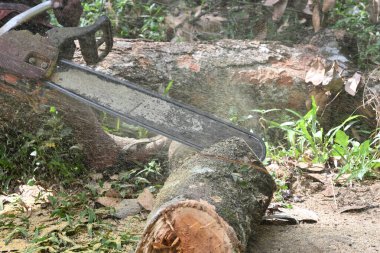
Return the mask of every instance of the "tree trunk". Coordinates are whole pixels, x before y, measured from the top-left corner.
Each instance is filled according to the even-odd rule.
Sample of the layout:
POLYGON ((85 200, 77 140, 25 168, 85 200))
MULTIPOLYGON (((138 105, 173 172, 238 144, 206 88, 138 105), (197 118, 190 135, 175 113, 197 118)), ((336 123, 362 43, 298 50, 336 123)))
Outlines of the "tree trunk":
POLYGON ((137 253, 166 252, 191 252, 195 253, 244 252, 246 248, 248 239, 259 223, 272 197, 275 187, 274 181, 263 166, 254 155, 244 140, 232 138, 216 144, 184 161, 183 165, 173 169, 158 196, 139 245, 136 250, 137 253))
MULTIPOLYGON (((263 131, 260 122, 261 114, 252 112, 253 109, 266 110, 275 108, 280 109, 288 108, 301 113, 307 112, 312 96, 316 98, 321 116, 323 112, 322 122, 327 128, 335 126, 354 112, 374 118, 362 105, 362 98, 363 88, 359 89, 357 95, 353 97, 345 92, 343 86, 339 87, 342 92, 328 90, 322 84, 315 86, 305 81, 306 74, 311 67, 312 62, 321 57, 324 62, 327 70, 334 60, 345 68, 342 74, 346 81, 357 69, 350 66, 350 62, 339 52, 339 47, 332 32, 328 32, 312 40, 312 44, 289 47, 272 42, 225 40, 207 44, 197 43, 184 43, 152 42, 118 39, 114 42, 114 49, 104 62, 100 63, 96 68, 117 77, 124 78, 148 88, 162 93, 170 80, 174 81, 169 93, 170 97, 226 119, 233 118, 238 121, 251 114, 251 119, 241 123, 259 133, 263 131)), ((288 119, 285 112, 272 112, 269 119, 279 121, 288 119)))

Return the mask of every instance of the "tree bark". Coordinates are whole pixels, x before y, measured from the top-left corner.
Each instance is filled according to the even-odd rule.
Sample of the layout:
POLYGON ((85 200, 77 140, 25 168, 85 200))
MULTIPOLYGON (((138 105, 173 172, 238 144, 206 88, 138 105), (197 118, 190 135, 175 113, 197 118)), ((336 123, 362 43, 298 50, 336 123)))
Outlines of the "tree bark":
MULTIPOLYGON (((320 109, 321 121, 327 128, 335 126, 354 112, 373 118, 362 104, 362 87, 354 98, 347 94, 342 85, 341 92, 330 92, 321 84, 317 86, 305 82, 306 74, 317 57, 321 57, 325 63, 327 69, 336 59, 340 66, 344 66, 343 77, 347 80, 356 70, 345 56, 340 53, 338 44, 331 31, 311 40, 311 44, 288 47, 275 42, 224 40, 210 44, 192 43, 151 42, 120 39, 115 40, 114 49, 104 62, 98 64, 97 69, 121 78, 127 79, 147 88, 161 93, 171 80, 175 81, 169 92, 170 97, 226 119, 236 116, 238 121, 244 116, 251 115, 251 119, 241 123, 259 133, 263 131, 260 122, 261 113, 252 112, 253 109, 266 110, 275 108, 282 109, 288 108, 301 113, 306 112, 311 101, 310 97, 314 96, 320 109)), ((286 113, 274 112, 271 119, 278 121, 286 120, 286 113)))
POLYGON ((272 178, 251 151, 245 141, 237 138, 232 138, 216 144, 184 161, 183 165, 173 169, 163 187, 159 193, 141 240, 136 250, 137 253, 166 252, 192 252, 196 253, 241 252, 245 251, 249 237, 259 224, 275 190, 275 184, 272 178))

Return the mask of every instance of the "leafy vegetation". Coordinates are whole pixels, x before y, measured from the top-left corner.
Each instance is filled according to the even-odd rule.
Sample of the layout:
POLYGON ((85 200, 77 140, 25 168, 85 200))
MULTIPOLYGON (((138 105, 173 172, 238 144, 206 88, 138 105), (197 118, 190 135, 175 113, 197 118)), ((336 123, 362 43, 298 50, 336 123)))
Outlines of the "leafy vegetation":
MULTIPOLYGON (((299 161, 327 164, 333 159, 334 165, 339 171, 339 175, 346 174, 350 175, 349 180, 360 180, 367 176, 373 176, 380 167, 380 140, 379 133, 373 135, 361 143, 348 135, 348 131, 356 123, 360 116, 350 116, 340 125, 331 129, 326 133, 319 123, 317 114, 318 108, 313 97, 312 102, 312 108, 303 116, 296 112, 291 110, 286 110, 294 119, 280 123, 264 119, 269 129, 277 129, 281 131, 283 139, 276 143, 269 143, 269 159, 278 161, 286 157, 299 161)), ((259 111, 263 114, 272 112, 274 110, 264 111, 259 111)))
POLYGON ((120 37, 136 38, 151 39, 149 40, 161 41, 165 39, 165 31, 163 25, 165 16, 165 12, 160 5, 157 4, 153 1, 147 1, 117 0, 107 1, 99 0, 91 1, 87 0, 83 2, 84 14, 81 20, 81 25, 87 25, 92 23, 101 15, 107 14, 111 20, 116 33, 120 37))
POLYGON ((92 195, 91 191, 83 191, 77 194, 60 193, 56 196, 49 196, 49 206, 43 212, 46 217, 50 215, 50 219, 53 223, 47 226, 37 220, 35 216, 30 217, 27 213, 21 213, 21 215, 7 214, 0 215, 0 231, 4 230, 9 232, 4 242, 8 244, 15 239, 25 239, 30 242, 23 252, 35 253, 33 252, 61 252, 65 251, 76 252, 125 252, 125 250, 130 249, 138 242, 138 236, 130 233, 126 230, 122 231, 115 231, 115 224, 111 224, 112 220, 106 221, 108 215, 112 214, 113 210, 105 208, 95 208, 93 202, 96 195, 92 195))
POLYGON ((45 116, 44 124, 37 132, 32 133, 15 129, 11 124, 7 125, 2 125, 0 129, 0 143, 3 143, 0 147, 0 184, 3 191, 7 191, 16 183, 27 182, 31 179, 48 179, 51 181, 59 181, 64 184, 71 182, 79 175, 83 174, 84 168, 81 152, 81 147, 73 143, 71 129, 66 127, 63 123, 59 114, 54 107, 51 107, 49 114, 45 116))
POLYGON ((368 8, 369 0, 361 1, 348 0, 350 1, 337 1, 336 5, 333 12, 333 16, 335 21, 334 27, 337 28, 344 29, 349 35, 353 37, 354 41, 351 40, 351 44, 352 52, 357 52, 357 55, 352 56, 357 59, 359 64, 363 68, 368 68, 368 65, 380 63, 380 56, 378 53, 380 50, 380 32, 378 27, 379 26, 370 21, 370 15, 368 11, 369 7, 368 8))

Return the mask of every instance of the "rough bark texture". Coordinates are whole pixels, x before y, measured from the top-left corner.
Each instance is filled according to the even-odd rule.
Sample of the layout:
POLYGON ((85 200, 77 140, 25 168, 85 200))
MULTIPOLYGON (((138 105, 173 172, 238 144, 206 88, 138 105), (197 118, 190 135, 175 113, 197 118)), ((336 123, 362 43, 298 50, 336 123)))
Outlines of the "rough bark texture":
MULTIPOLYGON (((343 74, 348 76, 352 74, 352 70, 348 67, 349 61, 339 53, 338 44, 330 35, 316 38, 309 44, 290 47, 271 42, 224 40, 212 44, 190 43, 149 42, 128 40, 116 40, 114 50, 105 61, 100 64, 97 68, 118 77, 127 79, 159 92, 173 79, 174 83, 169 93, 171 97, 217 115, 224 118, 228 118, 234 110, 240 116, 252 114, 254 118, 249 122, 249 126, 259 132, 261 128, 259 124, 260 114, 251 112, 252 109, 259 109, 288 108, 304 113, 310 103, 310 96, 314 95, 320 107, 320 113, 324 112, 323 121, 327 127, 340 122, 341 118, 345 118, 362 105, 361 90, 356 97, 351 97, 343 91, 336 99, 334 93, 330 95, 321 87, 315 87, 311 84, 307 84, 304 80, 311 63, 317 56, 321 56, 328 64, 335 60, 347 68, 343 74)), ((276 114, 277 120, 284 115, 276 114)))
POLYGON ((226 252, 244 252, 250 235, 254 232, 272 197, 275 187, 274 181, 243 140, 236 138, 232 138, 219 143, 184 161, 183 165, 172 170, 169 177, 157 197, 155 205, 142 238, 136 252, 226 252))

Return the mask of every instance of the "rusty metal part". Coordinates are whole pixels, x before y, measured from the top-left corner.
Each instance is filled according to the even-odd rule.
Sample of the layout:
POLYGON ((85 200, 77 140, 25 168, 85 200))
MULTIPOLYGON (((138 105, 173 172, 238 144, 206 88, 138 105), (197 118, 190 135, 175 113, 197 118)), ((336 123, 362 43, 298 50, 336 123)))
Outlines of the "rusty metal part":
POLYGON ((36 79, 46 78, 50 76, 55 69, 59 51, 57 47, 51 43, 49 39, 37 34, 35 35, 28 31, 23 30, 21 31, 10 31, 0 37, 0 68, 25 78, 36 79))
POLYGON ((53 28, 47 32, 47 36, 53 44, 59 47, 66 45, 72 41, 77 39, 79 42, 82 55, 87 64, 95 64, 102 60, 111 50, 113 45, 113 39, 111 23, 108 17, 102 15, 94 24, 89 26, 83 27, 75 27, 53 28), (98 48, 104 44, 106 45, 103 50, 99 55, 98 48), (100 31, 101 35, 99 39, 97 39, 97 36, 100 31))
POLYGON ((47 32, 47 38, 37 34, 35 35, 28 31, 10 31, 0 36, 0 68, 20 76, 31 79, 46 79, 51 75, 55 68, 59 56, 60 50, 64 46, 78 39, 80 43, 83 57, 88 64, 95 64, 101 60, 111 51, 113 44, 113 40, 111 28, 111 24, 108 18, 104 16, 98 19, 96 23, 90 26, 84 27, 60 28, 53 28, 47 32), (99 55, 98 48, 103 44, 105 44, 103 51, 99 55), (103 34, 97 41, 96 36, 99 31, 103 34))
POLYGON ((0 3, 0 9, 3 10, 12 10, 16 11, 20 13, 25 11, 29 9, 30 7, 27 5, 19 3, 0 3))

